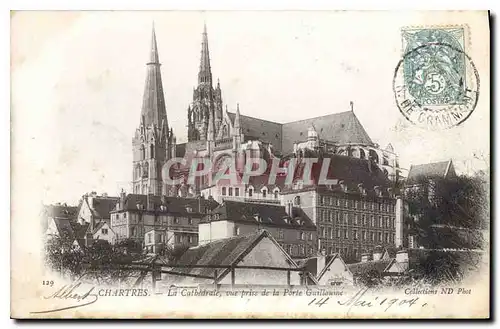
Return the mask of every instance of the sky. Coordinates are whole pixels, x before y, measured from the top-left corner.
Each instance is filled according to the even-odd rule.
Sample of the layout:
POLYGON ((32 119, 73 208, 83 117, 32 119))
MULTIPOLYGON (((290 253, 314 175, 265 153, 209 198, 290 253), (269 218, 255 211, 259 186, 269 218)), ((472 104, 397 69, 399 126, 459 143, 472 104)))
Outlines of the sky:
POLYGON ((122 187, 129 192, 132 173, 132 136, 139 123, 153 21, 155 25, 169 123, 180 142, 186 141, 187 108, 197 81, 203 24, 207 24, 213 81, 220 79, 224 102, 232 112, 239 102, 241 114, 279 122, 286 122, 349 110, 350 101, 354 102, 354 112, 374 142, 384 147, 391 142, 399 156, 401 166, 453 159, 459 171, 482 167, 485 161, 474 159, 474 154, 489 158, 489 43, 487 22, 483 13, 456 13, 444 17, 442 13, 278 11, 272 12, 187 12, 175 11, 153 12, 83 12, 16 12, 11 19, 11 94, 12 188, 14 195, 29 192, 30 197, 44 203, 61 202, 76 203, 83 194, 92 191, 117 195, 122 187), (468 37, 466 52, 476 64, 481 80, 479 102, 473 114, 462 125, 448 130, 430 131, 414 126, 403 118, 396 105, 392 88, 394 70, 402 55, 400 29, 405 26, 444 24, 467 24, 468 37))

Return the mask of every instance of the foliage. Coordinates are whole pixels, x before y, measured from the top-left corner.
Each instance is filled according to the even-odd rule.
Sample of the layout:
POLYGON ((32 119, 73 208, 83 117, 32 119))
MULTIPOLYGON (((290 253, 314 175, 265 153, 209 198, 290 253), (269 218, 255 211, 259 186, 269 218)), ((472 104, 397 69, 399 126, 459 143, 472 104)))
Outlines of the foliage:
POLYGON ((367 287, 374 287, 379 285, 383 282, 383 278, 380 272, 379 272, 374 269, 372 269, 361 274, 357 277, 357 281, 358 283, 367 287))
POLYGON ((55 235, 48 238, 45 244, 45 248, 46 262, 52 269, 60 272, 64 275, 68 275, 73 278, 85 277, 86 279, 95 280, 99 282, 112 283, 129 275, 128 271, 121 271, 119 265, 127 263, 140 259, 142 255, 138 253, 134 254, 128 253, 124 253, 122 248, 114 248, 106 240, 96 240, 89 246, 78 246, 74 244, 70 235, 63 234, 62 236, 55 235))
POLYGON ((142 253, 142 245, 139 241, 129 238, 128 238, 118 242, 115 246, 116 249, 122 250, 125 254, 129 254, 133 255, 134 254, 138 254, 142 253))
POLYGON ((406 221, 410 228, 409 234, 416 237, 418 245, 432 249, 440 248, 471 249, 482 248, 484 243, 481 230, 489 225, 489 202, 485 187, 485 179, 478 176, 457 176, 449 178, 420 179, 413 183, 413 187, 407 189, 405 195, 408 206, 408 215, 406 221))
POLYGON ((169 263, 173 263, 177 262, 180 258, 189 248, 190 247, 186 244, 174 244, 172 245, 166 244, 162 252, 162 255, 166 257, 169 263))

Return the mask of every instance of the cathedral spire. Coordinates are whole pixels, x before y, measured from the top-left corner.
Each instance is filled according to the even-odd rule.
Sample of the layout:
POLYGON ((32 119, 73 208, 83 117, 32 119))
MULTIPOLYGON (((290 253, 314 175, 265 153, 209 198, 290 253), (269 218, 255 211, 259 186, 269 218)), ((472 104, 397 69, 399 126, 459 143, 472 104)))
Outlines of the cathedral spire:
POLYGON ((154 23, 153 21, 152 30, 151 50, 150 53, 150 60, 148 64, 160 64, 159 61, 159 59, 157 45, 155 30, 154 23))
POLYGON ((142 124, 148 126, 152 124, 159 126, 164 123, 166 127, 168 131, 168 125, 165 102, 162 83, 160 67, 157 44, 155 31, 153 23, 151 45, 148 64, 147 62, 147 70, 141 115, 142 124))
POLYGON ((240 131, 240 115, 239 104, 238 102, 234 122, 234 129, 239 135, 240 131))
POLYGON ((206 83, 212 86, 212 77, 210 63, 209 49, 208 44, 208 40, 206 24, 204 24, 204 30, 202 36, 202 44, 200 64, 200 68, 198 76, 198 80, 199 84, 206 83))

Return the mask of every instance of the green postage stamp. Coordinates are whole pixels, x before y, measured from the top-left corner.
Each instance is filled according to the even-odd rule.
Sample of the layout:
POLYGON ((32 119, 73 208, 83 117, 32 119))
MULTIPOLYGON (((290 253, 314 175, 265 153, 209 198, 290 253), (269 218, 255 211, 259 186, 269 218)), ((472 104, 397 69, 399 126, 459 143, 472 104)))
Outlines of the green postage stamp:
POLYGON ((431 129, 448 128, 458 125, 467 119, 472 113, 477 103, 479 92, 479 76, 472 60, 466 53, 466 27, 433 27, 431 28, 410 28, 401 30, 403 57, 396 68, 394 80, 394 90, 397 104, 402 114, 412 123, 431 129))

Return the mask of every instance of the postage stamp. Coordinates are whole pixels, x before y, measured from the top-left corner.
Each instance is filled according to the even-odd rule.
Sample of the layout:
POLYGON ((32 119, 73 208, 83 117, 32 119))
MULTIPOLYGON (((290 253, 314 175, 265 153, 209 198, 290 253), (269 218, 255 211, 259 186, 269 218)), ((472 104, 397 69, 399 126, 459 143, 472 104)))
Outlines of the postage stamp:
POLYGON ((403 29, 401 33, 403 44, 403 57, 396 67, 393 85, 397 105, 403 115, 412 123, 430 129, 444 129, 456 126, 467 120, 476 107, 479 96, 479 76, 476 68, 471 58, 466 54, 465 27, 442 28, 434 27, 426 28, 403 29))

